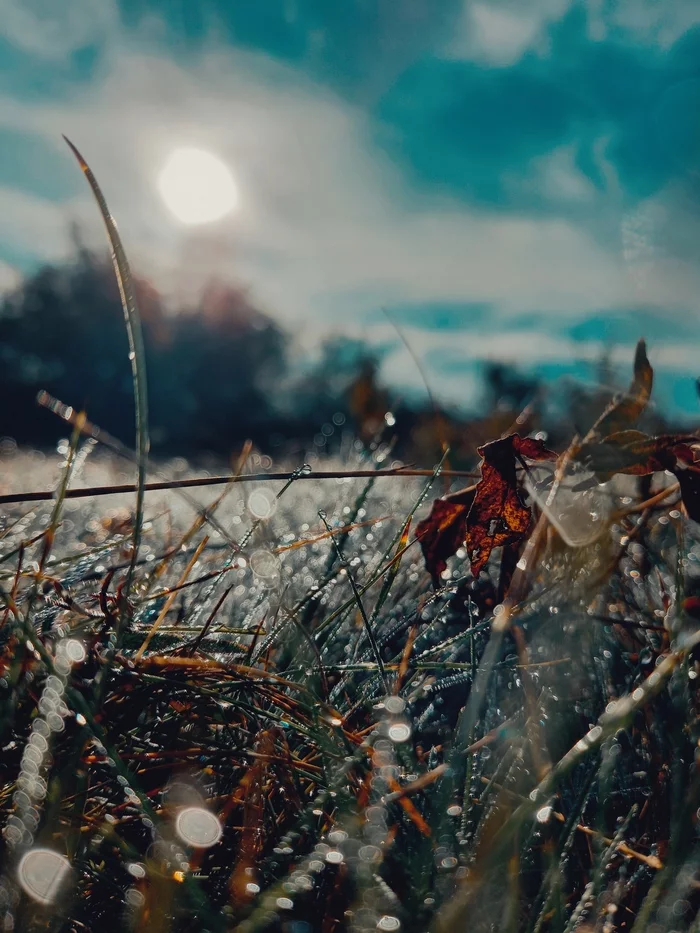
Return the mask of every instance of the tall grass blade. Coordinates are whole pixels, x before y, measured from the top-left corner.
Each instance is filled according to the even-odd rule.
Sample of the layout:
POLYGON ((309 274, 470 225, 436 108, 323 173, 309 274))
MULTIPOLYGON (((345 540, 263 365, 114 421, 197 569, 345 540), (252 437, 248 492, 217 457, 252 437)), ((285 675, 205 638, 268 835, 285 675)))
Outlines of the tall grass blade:
POLYGON ((91 169, 75 145, 65 136, 63 137, 76 158, 88 182, 100 210, 112 251, 112 259, 116 278, 119 289, 128 339, 135 401, 136 429, 137 478, 135 521, 133 529, 131 558, 123 591, 124 598, 127 599, 132 585, 142 534, 144 503, 144 494, 149 446, 148 407, 145 357, 140 316, 136 300, 130 267, 115 223, 100 187, 91 169))

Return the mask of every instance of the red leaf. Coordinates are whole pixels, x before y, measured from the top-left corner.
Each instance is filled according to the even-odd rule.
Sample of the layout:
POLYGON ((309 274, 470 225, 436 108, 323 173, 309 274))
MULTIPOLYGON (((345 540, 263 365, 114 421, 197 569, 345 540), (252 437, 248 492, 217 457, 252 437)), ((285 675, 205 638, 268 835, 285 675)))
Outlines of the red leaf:
POLYGON ((693 464, 694 456, 690 444, 698 443, 699 439, 691 435, 663 435, 652 437, 635 430, 625 430, 609 435, 602 442, 582 445, 577 457, 594 471, 601 482, 608 480, 617 473, 632 475, 645 475, 662 470, 675 470, 677 457, 686 463, 693 464))
POLYGON ((475 498, 467 517, 467 546, 473 577, 477 576, 486 564, 493 549, 520 541, 525 535, 529 527, 531 518, 530 510, 521 501, 517 487, 516 474, 516 457, 540 460, 554 460, 557 455, 545 447, 541 441, 529 438, 521 439, 516 433, 479 448, 478 452, 483 458, 481 479, 477 485, 475 498))
POLYGON ((599 444, 586 444, 581 447, 578 457, 594 471, 601 482, 609 479, 617 473, 636 475, 645 475, 664 470, 672 471, 678 479, 683 502, 689 517, 700 523, 700 470, 696 464, 695 448, 691 445, 700 444, 700 438, 690 435, 663 435, 651 437, 635 430, 625 430, 609 435, 599 444))
POLYGON ((466 518, 475 496, 475 487, 469 487, 447 497, 435 500, 429 516, 417 525, 416 534, 420 542, 427 568, 431 575, 435 586, 439 586, 440 576, 447 566, 446 562, 464 542, 466 535, 466 518))

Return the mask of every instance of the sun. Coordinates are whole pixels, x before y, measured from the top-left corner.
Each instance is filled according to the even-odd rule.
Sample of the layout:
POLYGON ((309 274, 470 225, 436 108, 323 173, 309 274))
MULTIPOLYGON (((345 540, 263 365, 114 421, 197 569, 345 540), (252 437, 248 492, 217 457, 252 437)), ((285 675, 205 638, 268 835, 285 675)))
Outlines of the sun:
POLYGON ((158 176, 158 190, 166 206, 181 223, 192 225, 210 223, 221 219, 238 206, 238 190, 233 176, 227 165, 211 152, 196 148, 178 148, 169 155, 158 176))

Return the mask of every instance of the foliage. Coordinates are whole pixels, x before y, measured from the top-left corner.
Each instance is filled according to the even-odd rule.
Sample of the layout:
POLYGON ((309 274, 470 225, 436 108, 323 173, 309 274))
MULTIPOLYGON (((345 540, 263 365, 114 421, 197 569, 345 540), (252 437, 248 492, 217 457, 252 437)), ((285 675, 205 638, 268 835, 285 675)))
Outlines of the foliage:
MULTIPOLYGON (((227 456, 248 437, 267 448, 290 439, 310 441, 324 421, 331 422, 333 414, 347 410, 346 393, 354 377, 358 357, 369 359, 367 347, 349 347, 343 339, 331 338, 321 349, 321 358, 312 371, 299 375, 292 372, 290 338, 270 317, 258 310, 244 289, 213 282, 205 288, 197 307, 169 309, 147 281, 136 278, 133 285, 141 312, 150 385, 149 392, 152 447, 156 452, 191 455, 206 452, 227 456)), ((134 435, 131 378, 119 296, 108 262, 81 247, 72 263, 45 267, 29 277, 0 304, 0 392, 13 403, 3 409, 0 434, 34 446, 53 446, 58 438, 56 422, 35 406, 36 395, 41 389, 76 407, 86 407, 94 421, 125 442, 134 435)))
MULTIPOLYGON (((73 437, 62 448, 54 503, 6 509, 0 534, 0 814, 2 821, 0 905, 5 930, 287 932, 457 930, 541 933, 696 930, 700 921, 699 775, 700 715, 700 537, 697 531, 697 437, 638 431, 654 378, 640 342, 631 389, 600 408, 584 431, 555 454, 538 438, 503 430, 477 445, 483 464, 477 485, 441 496, 411 534, 443 463, 422 489, 406 477, 354 479, 343 471, 381 466, 393 445, 394 418, 375 418, 382 405, 367 372, 354 393, 367 441, 353 444, 340 471, 323 482, 304 464, 273 494, 270 482, 243 485, 256 455, 245 445, 230 483, 214 502, 196 501, 174 488, 134 512, 77 504, 65 494, 95 456, 83 413, 71 418, 73 437), (591 535, 564 536, 566 520, 590 525, 591 535)), ((5 453, 5 470, 17 480, 27 456, 5 453)), ((3 325, 22 329, 31 301, 3 325)), ((141 302, 144 330, 149 331, 148 303, 141 302)))

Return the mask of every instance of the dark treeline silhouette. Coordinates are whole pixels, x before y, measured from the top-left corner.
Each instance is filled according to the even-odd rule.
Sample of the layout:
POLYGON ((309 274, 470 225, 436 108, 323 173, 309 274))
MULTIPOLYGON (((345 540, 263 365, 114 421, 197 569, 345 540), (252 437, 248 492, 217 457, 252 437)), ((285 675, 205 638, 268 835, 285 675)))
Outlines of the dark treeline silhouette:
MULTIPOLYGON (((255 308, 244 289, 215 283, 205 289, 197 306, 174 313, 166 310, 158 293, 143 280, 135 281, 143 327, 147 362, 152 448, 156 453, 193 455, 204 452, 227 455, 249 437, 263 449, 311 439, 337 412, 345 412, 348 390, 357 372, 370 355, 364 344, 344 338, 328 339, 313 367, 291 374, 289 337, 274 320, 255 308)), ((12 436, 20 445, 51 446, 67 429, 54 416, 37 405, 36 397, 41 388, 76 408, 85 408, 91 420, 129 444, 134 436, 134 410, 127 340, 118 291, 109 262, 80 247, 71 263, 41 268, 0 303, 0 436, 12 436)))
MULTIPOLYGON (((368 444, 384 426, 384 414, 390 410, 394 455, 423 465, 434 463, 447 444, 454 467, 474 464, 477 446, 514 428, 515 420, 525 409, 527 418, 517 422, 518 431, 544 428, 555 438, 572 427, 543 415, 538 381, 501 362, 490 362, 482 368, 484 390, 479 413, 471 417, 439 410, 426 396, 425 405, 404 403, 379 383, 379 359, 364 342, 338 335, 323 341, 313 363, 298 360, 290 336, 274 319, 258 310, 245 289, 215 282, 204 290, 196 306, 172 311, 145 279, 135 283, 143 325, 147 364, 152 451, 157 455, 181 455, 191 458, 206 454, 227 457, 249 437, 261 449, 276 454, 304 451, 314 444, 332 452, 339 443, 338 423, 368 444)), ((0 435, 14 438, 22 446, 49 447, 66 434, 66 425, 35 402, 41 389, 77 409, 84 409, 92 421, 130 445, 134 437, 134 403, 127 341, 119 295, 110 261, 77 244, 74 259, 61 265, 42 267, 0 301, 0 435)), ((572 384, 563 403, 578 430, 587 424, 609 399, 609 388, 593 394, 572 384)))

